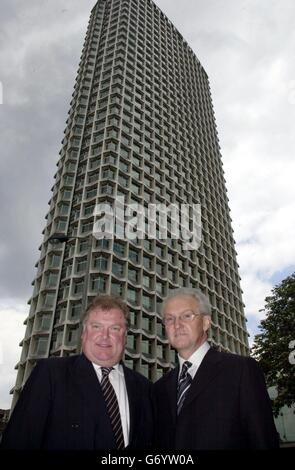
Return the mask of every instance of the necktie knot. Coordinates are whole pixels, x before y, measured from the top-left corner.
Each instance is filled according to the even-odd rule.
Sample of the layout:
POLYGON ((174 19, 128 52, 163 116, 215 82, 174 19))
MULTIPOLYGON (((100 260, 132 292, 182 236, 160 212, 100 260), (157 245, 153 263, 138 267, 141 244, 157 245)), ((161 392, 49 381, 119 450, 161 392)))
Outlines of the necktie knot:
POLYGON ((188 373, 188 369, 192 366, 192 363, 188 361, 185 361, 183 364, 180 376, 180 379, 178 380, 182 380, 188 373))
POLYGON ((102 377, 109 376, 109 373, 115 368, 111 367, 101 367, 102 377))

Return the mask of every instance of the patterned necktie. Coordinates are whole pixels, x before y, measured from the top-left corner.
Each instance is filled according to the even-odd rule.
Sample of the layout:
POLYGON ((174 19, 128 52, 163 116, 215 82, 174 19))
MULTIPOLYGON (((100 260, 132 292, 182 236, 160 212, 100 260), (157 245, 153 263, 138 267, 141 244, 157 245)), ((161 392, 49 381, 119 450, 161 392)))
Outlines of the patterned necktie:
POLYGON ((190 386, 192 381, 192 376, 188 373, 188 369, 193 365, 189 361, 185 361, 183 364, 181 372, 178 383, 177 394, 177 414, 179 414, 183 405, 185 398, 187 392, 190 386))
POLYGON ((124 449, 125 446, 120 413, 118 402, 115 391, 109 379, 109 374, 114 367, 101 367, 102 374, 101 385, 102 390, 105 400, 107 409, 110 419, 116 443, 116 449, 124 449))

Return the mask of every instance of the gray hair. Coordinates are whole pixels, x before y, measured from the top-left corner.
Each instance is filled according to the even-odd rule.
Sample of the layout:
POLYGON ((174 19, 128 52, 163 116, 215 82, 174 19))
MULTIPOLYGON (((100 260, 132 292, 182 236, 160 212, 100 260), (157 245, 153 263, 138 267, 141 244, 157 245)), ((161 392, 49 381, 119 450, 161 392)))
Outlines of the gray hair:
POLYGON ((211 316, 211 307, 210 302, 208 298, 200 289, 196 288, 179 288, 169 291, 167 296, 164 300, 162 306, 162 312, 163 312, 167 302, 174 298, 181 296, 188 296, 194 298, 198 303, 199 310, 201 315, 207 315, 211 316))

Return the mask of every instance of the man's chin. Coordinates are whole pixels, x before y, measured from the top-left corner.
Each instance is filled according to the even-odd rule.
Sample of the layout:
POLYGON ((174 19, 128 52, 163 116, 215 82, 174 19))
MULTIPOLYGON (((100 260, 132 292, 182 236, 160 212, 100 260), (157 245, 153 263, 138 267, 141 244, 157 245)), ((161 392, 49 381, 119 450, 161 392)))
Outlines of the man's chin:
POLYGON ((174 340, 172 345, 176 350, 177 348, 177 350, 181 348, 181 349, 187 346, 187 343, 184 338, 179 338, 174 340))
POLYGON ((114 361, 114 359, 106 357, 105 357, 99 356, 101 357, 96 357, 94 362, 98 365, 102 367, 111 367, 117 364, 118 362, 114 361))

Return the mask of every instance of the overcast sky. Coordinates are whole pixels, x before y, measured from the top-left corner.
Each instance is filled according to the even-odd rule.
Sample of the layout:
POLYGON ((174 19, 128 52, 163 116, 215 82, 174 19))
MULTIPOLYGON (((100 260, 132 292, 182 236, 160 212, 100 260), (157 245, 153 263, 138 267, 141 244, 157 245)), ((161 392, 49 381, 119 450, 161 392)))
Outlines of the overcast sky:
MULTIPOLYGON (((295 270, 295 161, 294 157, 295 139, 294 129, 295 117, 295 9, 294 0, 181 0, 156 0, 157 4, 171 20, 189 43, 209 75, 228 189, 249 331, 252 338, 263 315, 264 298, 270 293, 273 286, 295 270)), ((24 335, 23 321, 28 313, 27 301, 32 293, 31 283, 35 274, 34 266, 39 256, 38 247, 42 241, 42 231, 45 225, 45 217, 68 110, 89 16, 95 0, 1 0, 0 55, 0 126, 1 138, 0 183, 1 224, 0 239, 0 408, 10 408, 11 398, 8 393, 15 380, 14 366, 18 362, 21 350, 18 345, 24 335)))

